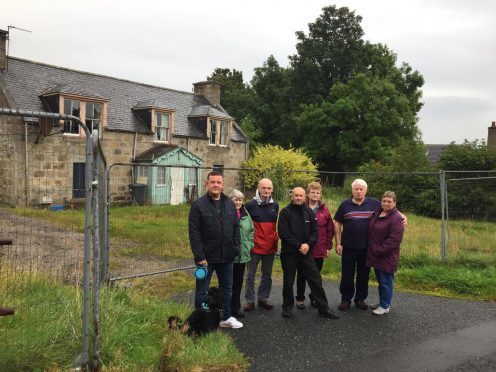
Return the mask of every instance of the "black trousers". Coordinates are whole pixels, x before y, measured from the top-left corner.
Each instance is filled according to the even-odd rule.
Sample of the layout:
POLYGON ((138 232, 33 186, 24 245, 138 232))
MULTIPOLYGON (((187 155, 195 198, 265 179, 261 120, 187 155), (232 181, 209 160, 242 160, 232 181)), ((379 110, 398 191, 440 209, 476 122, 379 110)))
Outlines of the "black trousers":
POLYGON ((286 252, 282 251, 280 255, 283 272, 283 309, 291 311, 294 306, 294 293, 293 289, 297 268, 304 275, 308 283, 319 311, 328 310, 328 301, 323 287, 320 273, 311 254, 304 255, 298 252, 286 252))
POLYGON ((344 248, 342 255, 342 275, 340 285, 340 290, 342 301, 351 302, 354 296, 354 302, 362 301, 366 299, 368 295, 368 285, 370 269, 366 264, 367 253, 367 249, 348 249, 344 248), (356 272, 356 287, 355 284, 355 270, 356 272))
POLYGON ((243 282, 246 263, 233 263, 233 276, 232 293, 231 308, 232 312, 239 312, 241 308, 241 301, 240 299, 243 282))
MULTIPOLYGON (((302 272, 300 268, 297 268, 296 284, 297 290, 296 300, 299 301, 304 301, 305 299, 306 279, 302 272)), ((321 272, 323 266, 324 258, 314 258, 318 271, 321 272)), ((309 297, 312 298, 313 296, 311 292, 309 297)))

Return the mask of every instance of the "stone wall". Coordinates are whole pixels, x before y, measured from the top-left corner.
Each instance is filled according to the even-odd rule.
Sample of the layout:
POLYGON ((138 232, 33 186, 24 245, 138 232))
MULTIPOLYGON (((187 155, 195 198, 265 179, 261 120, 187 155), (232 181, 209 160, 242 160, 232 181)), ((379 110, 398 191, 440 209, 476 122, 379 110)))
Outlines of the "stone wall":
MULTIPOLYGON (((86 163, 85 138, 69 136, 58 133, 61 127, 54 127, 50 136, 45 137, 41 135, 37 124, 28 124, 28 144, 26 149, 25 136, 25 125, 22 118, 7 116, 0 116, 0 187, 2 191, 0 195, 0 203, 11 205, 43 205, 64 203, 73 198, 73 163, 86 163)), ((173 144, 180 146, 202 159, 205 167, 211 167, 215 164, 222 165, 226 168, 240 168, 245 158, 245 144, 232 142, 227 147, 209 146, 206 139, 173 138, 173 144)), ((101 141, 108 165, 116 163, 131 163, 136 134, 131 133, 104 131, 101 141)), ((129 185, 132 181, 132 166, 115 166, 111 172, 111 195, 126 198, 129 194, 129 185)), ((138 134, 136 140, 136 147, 134 153, 139 154, 154 145, 152 136, 138 134)), ((240 187, 239 172, 225 171, 226 188, 240 187)))

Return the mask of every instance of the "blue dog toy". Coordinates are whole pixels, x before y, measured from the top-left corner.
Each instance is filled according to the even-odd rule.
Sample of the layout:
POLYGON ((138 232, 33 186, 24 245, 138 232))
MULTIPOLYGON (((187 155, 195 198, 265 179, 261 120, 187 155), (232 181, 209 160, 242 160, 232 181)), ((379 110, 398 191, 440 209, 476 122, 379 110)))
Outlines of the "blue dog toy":
POLYGON ((195 277, 197 280, 201 280, 205 279, 208 273, 208 266, 206 265, 196 265, 196 268, 194 272, 195 277))

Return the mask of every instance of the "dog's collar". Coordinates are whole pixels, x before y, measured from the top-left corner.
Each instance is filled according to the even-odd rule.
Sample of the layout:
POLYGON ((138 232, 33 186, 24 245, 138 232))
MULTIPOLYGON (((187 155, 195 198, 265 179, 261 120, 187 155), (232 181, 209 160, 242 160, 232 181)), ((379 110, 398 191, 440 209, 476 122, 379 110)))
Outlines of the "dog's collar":
POLYGON ((203 302, 201 306, 201 309, 204 311, 209 312, 212 310, 209 307, 208 303, 204 302, 203 302))

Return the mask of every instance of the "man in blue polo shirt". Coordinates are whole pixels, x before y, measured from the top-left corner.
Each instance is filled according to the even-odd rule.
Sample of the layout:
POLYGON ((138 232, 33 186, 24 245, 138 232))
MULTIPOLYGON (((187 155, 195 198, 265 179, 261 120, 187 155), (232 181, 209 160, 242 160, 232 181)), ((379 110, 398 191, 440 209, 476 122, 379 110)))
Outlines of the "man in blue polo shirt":
POLYGON ((363 310, 367 310, 368 306, 365 300, 368 295, 368 284, 370 268, 366 266, 369 221, 374 211, 381 206, 380 201, 376 199, 366 197, 367 187, 367 183, 361 179, 355 179, 351 185, 352 191, 352 198, 346 200, 341 203, 334 217, 334 228, 336 248, 336 253, 342 257, 342 273, 340 286, 341 302, 338 308, 343 311, 349 309, 353 298, 356 307, 363 310), (356 287, 355 284, 355 269, 356 271, 356 287))

